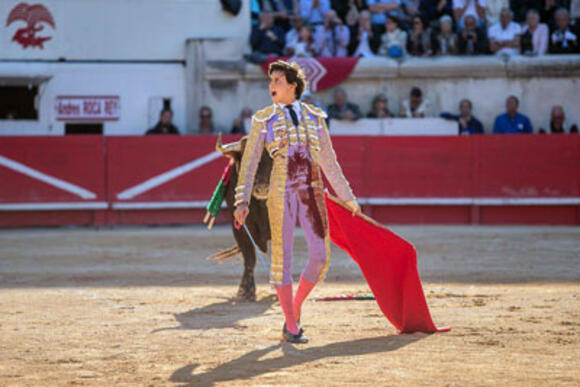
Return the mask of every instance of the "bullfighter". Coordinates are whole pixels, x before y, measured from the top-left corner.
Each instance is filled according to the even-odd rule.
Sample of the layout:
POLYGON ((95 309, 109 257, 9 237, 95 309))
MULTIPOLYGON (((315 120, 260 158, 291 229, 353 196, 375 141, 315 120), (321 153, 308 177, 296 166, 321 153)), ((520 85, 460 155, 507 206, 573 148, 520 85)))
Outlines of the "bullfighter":
POLYGON ((307 85, 304 73, 298 64, 278 60, 269 65, 269 90, 272 104, 258 111, 253 115, 251 128, 241 162, 237 184, 235 188, 235 224, 239 227, 243 225, 248 214, 254 178, 264 147, 273 160, 269 189, 266 202, 271 233, 271 252, 270 283, 274 285, 285 317, 283 328, 283 340, 294 343, 306 343, 308 339, 300 325, 302 304, 315 285, 325 278, 330 262, 330 241, 322 175, 322 170, 340 199, 344 201, 354 216, 362 211, 337 161, 325 119, 327 113, 312 105, 300 102, 300 98, 307 85), (295 226, 297 219, 303 230, 309 253, 308 261, 301 274, 300 281, 294 299, 291 272, 295 226))

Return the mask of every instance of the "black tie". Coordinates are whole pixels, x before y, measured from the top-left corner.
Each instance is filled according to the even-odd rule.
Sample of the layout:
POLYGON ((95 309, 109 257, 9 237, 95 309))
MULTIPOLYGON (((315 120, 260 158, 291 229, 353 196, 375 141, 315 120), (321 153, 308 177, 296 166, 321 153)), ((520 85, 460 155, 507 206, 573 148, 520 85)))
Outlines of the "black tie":
POLYGON ((293 123, 295 127, 298 127, 299 124, 297 115, 293 108, 293 105, 289 104, 284 106, 289 110, 293 123))

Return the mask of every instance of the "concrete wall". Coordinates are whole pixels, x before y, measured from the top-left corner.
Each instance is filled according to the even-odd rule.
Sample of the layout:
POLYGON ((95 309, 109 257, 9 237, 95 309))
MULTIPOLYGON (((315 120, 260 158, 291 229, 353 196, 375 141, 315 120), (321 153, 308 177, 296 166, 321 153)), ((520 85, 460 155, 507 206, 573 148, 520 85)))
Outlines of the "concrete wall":
MULTIPOLYGON (((535 130, 547 125, 551 106, 558 103, 564 106, 569 122, 580 123, 580 55, 567 56, 546 56, 537 58, 517 57, 506 59, 494 56, 473 58, 455 57, 425 58, 410 58, 400 62, 383 58, 361 59, 350 76, 341 86, 345 88, 351 101, 359 104, 363 112, 368 112, 374 94, 381 92, 387 93, 390 111, 398 112, 400 102, 406 98, 412 85, 421 87, 426 98, 432 101, 437 114, 443 111, 457 112, 459 99, 470 98, 474 105, 474 113, 483 123, 487 132, 491 131, 495 116, 504 112, 505 100, 508 95, 516 95, 520 100, 520 111, 530 117, 535 130)), ((233 119, 245 105, 255 109, 271 103, 266 91, 267 77, 258 66, 231 61, 208 61, 204 74, 203 94, 205 103, 213 107, 218 126, 229 127, 233 119)), ((332 90, 327 90, 316 94, 315 98, 324 104, 332 103, 332 90)))
POLYGON ((174 116, 174 122, 183 134, 186 126, 185 87, 185 72, 183 64, 145 64, 45 63, 17 63, 5 62, 0 64, 0 85, 3 79, 18 79, 20 83, 35 82, 40 79, 44 80, 40 85, 37 103, 39 114, 39 120, 0 120, 0 135, 63 135, 65 123, 56 119, 56 100, 58 96, 69 95, 80 96, 103 95, 120 96, 120 120, 104 122, 104 135, 141 135, 157 121, 163 98, 170 98, 174 116))
POLYGON ((249 14, 249 1, 244 1, 240 13, 234 17, 223 11, 219 0, 48 0, 28 2, 28 4, 42 4, 54 19, 55 28, 43 21, 36 25, 44 29, 37 33, 37 37, 51 37, 42 47, 24 47, 12 40, 16 31, 27 24, 19 19, 7 26, 5 25, 11 12, 23 0, 0 0, 0 59, 23 60, 56 60, 62 58, 68 60, 137 60, 142 61, 157 60, 183 60, 185 56, 184 43, 188 38, 203 38, 249 36, 250 29, 249 14))

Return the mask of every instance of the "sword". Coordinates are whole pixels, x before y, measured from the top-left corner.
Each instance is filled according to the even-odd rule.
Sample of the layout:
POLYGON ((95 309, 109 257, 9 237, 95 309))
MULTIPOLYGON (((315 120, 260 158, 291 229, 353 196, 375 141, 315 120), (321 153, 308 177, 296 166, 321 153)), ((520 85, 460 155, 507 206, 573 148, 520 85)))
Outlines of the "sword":
POLYGON ((243 226, 250 239, 261 262, 267 273, 268 271, 268 274, 270 270, 261 252, 261 251, 254 240, 249 229, 248 228, 246 223, 244 222, 243 226))

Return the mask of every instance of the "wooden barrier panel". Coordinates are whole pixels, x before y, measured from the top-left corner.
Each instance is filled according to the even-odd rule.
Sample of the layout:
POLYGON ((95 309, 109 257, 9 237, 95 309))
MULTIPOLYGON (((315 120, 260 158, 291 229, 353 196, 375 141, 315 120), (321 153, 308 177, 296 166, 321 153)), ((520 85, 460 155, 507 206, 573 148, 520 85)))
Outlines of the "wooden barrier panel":
MULTIPOLYGON (((489 136, 425 137, 335 136, 332 140, 340 163, 365 212, 379 221, 391 223, 580 224, 580 136, 570 135, 489 136)), ((0 137, 0 227, 8 227, 74 224, 87 225, 201 223, 207 203, 228 160, 215 151, 216 136, 177 136, 111 137, 83 136, 79 137, 0 137)), ((229 215, 223 211, 217 222, 229 221, 229 215)), ((225 136, 224 143, 237 140, 240 136, 225 136)))

